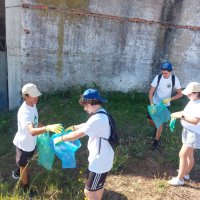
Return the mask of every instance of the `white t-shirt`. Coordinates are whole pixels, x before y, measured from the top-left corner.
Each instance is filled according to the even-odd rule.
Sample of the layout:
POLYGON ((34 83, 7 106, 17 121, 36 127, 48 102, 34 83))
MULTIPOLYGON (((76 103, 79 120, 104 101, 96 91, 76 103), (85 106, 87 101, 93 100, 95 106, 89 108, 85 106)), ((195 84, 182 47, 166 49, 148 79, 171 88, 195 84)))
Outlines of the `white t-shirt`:
MULTIPOLYGON (((166 79, 162 75, 158 86, 156 90, 154 95, 153 96, 153 103, 155 104, 159 104, 161 103, 163 99, 169 98, 171 97, 172 89, 172 75, 170 75, 170 77, 166 79)), ((181 86, 179 81, 177 77, 175 75, 175 83, 174 88, 177 89, 181 89, 181 86)), ((160 75, 157 75, 152 82, 151 85, 152 86, 156 88, 158 80, 158 76, 160 75)), ((167 106, 168 106, 171 104, 169 103, 167 106)))
MULTIPOLYGON (((184 115, 185 115, 193 117, 200 118, 200 100, 195 100, 197 101, 190 100, 189 102, 184 109, 183 114, 184 115)), ((182 126, 188 130, 189 131, 193 131, 191 132, 199 133, 200 135, 200 123, 199 123, 196 125, 189 123, 184 120, 181 120, 181 122, 182 126)))
POLYGON ((38 112, 36 106, 31 107, 26 104, 26 102, 23 102, 23 103, 19 109, 17 117, 18 121, 18 130, 14 138, 13 142, 18 148, 23 150, 24 151, 29 152, 34 150, 36 145, 37 136, 32 136, 27 127, 28 124, 33 123, 34 127, 38 127, 38 112))
MULTIPOLYGON (((88 145, 89 155, 88 159, 89 163, 89 165, 88 169, 93 172, 98 173, 103 173, 107 172, 112 168, 114 157, 114 152, 111 146, 107 140, 101 139, 101 144, 100 153, 98 153, 99 151, 100 137, 106 138, 108 139, 110 135, 110 128, 109 121, 107 115, 99 113, 99 114, 92 115, 81 129, 82 132, 89 136, 88 145)), ((105 112, 105 110, 100 108, 97 112, 101 110, 105 112)))

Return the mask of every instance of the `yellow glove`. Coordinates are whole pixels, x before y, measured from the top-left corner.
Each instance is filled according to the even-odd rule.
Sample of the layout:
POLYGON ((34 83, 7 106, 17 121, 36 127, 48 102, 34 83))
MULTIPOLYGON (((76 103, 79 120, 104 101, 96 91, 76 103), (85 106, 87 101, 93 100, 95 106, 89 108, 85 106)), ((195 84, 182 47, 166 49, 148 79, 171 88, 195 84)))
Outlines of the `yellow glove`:
POLYGON ((151 104, 151 106, 150 110, 151 114, 154 114, 156 112, 156 108, 154 104, 151 104))
POLYGON ((61 142, 63 142, 62 136, 58 137, 57 137, 53 140, 54 144, 55 145, 61 142))
POLYGON ((60 124, 55 124, 51 125, 48 125, 45 127, 47 132, 51 131, 52 132, 59 134, 63 131, 63 126, 60 124))
POLYGON ((75 131, 74 126, 69 126, 71 127, 68 127, 64 130, 66 131, 70 131, 68 130, 75 131))
POLYGON ((165 98, 167 99, 163 99, 162 103, 164 104, 168 104, 171 100, 171 98, 165 98))

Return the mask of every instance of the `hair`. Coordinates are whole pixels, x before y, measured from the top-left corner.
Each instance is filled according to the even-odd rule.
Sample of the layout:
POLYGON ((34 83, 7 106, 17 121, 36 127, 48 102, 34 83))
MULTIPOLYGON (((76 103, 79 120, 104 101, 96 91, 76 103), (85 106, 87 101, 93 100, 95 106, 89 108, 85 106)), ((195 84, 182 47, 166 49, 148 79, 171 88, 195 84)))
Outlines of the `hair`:
POLYGON ((82 106, 87 105, 85 104, 98 105, 102 105, 103 103, 103 102, 97 99, 87 99, 87 100, 83 98, 83 95, 81 95, 79 100, 79 104, 82 106))
POLYGON ((165 71, 172 72, 172 70, 166 69, 162 69, 161 67, 161 71, 165 71))
POLYGON ((193 94, 197 94, 197 98, 200 99, 200 92, 192 92, 193 94))
POLYGON ((197 92, 197 98, 200 99, 200 92, 197 92))
POLYGON ((29 96, 29 94, 23 94, 22 92, 22 97, 25 101, 25 98, 29 96))

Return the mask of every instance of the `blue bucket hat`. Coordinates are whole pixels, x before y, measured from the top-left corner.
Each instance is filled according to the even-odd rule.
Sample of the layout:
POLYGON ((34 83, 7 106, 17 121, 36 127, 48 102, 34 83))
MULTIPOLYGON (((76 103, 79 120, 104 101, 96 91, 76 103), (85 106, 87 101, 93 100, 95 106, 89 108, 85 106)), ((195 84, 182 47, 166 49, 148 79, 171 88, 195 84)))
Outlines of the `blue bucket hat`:
POLYGON ((173 71, 171 70, 173 70, 172 65, 170 62, 164 62, 161 64, 161 68, 160 66, 161 70, 173 71))
POLYGON ((88 89, 84 92, 82 96, 83 100, 97 99, 98 100, 102 102, 107 102, 107 99, 103 98, 98 91, 99 90, 93 89, 89 89, 91 88, 88 89))

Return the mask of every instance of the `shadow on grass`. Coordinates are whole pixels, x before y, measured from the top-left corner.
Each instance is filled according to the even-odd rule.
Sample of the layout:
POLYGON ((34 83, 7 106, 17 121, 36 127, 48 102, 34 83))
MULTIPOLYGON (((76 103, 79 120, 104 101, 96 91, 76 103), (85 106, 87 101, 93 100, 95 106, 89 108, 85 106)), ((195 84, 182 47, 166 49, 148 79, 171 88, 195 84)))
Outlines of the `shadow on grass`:
POLYGON ((104 193, 103 198, 102 200, 109 200, 107 199, 112 200, 127 200, 129 199, 125 196, 119 193, 114 191, 108 190, 105 189, 104 193))

